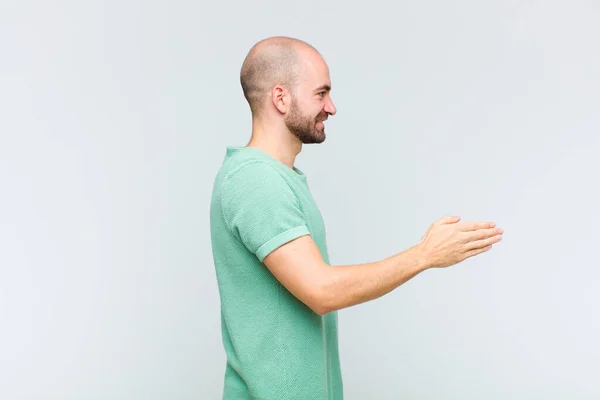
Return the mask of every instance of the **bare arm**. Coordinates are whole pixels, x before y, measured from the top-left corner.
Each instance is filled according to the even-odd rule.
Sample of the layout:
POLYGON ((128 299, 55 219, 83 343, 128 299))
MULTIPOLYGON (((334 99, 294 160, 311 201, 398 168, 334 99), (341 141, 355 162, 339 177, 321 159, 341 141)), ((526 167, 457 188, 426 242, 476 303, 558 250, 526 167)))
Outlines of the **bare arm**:
POLYGON ((291 293, 317 313, 321 315, 378 298, 388 293, 428 268, 443 267, 455 264, 469 257, 489 250, 492 244, 500 240, 502 231, 491 228, 495 225, 490 222, 459 224, 447 217, 432 225, 419 244, 384 260, 362 264, 338 266, 331 266, 325 263, 317 246, 310 236, 303 236, 280 247, 267 256, 263 262, 271 272, 291 293))
POLYGON ((318 248, 310 236, 303 236, 277 249, 265 258, 264 263, 281 283, 293 294, 320 315, 378 298, 388 293, 427 268, 426 262, 419 254, 417 249, 413 248, 384 260, 365 264, 337 266, 333 267, 325 263, 321 256, 318 248))

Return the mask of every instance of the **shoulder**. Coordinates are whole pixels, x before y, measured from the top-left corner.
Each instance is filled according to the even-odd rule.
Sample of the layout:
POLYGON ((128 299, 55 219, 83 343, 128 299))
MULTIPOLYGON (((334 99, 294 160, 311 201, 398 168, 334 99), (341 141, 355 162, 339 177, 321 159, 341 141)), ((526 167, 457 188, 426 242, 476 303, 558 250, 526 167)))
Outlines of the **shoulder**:
POLYGON ((251 159, 243 162, 233 168, 224 175, 221 184, 221 201, 227 205, 236 205, 257 203, 268 204, 291 201, 296 202, 297 200, 294 190, 287 180, 284 174, 275 166, 263 160, 251 159))
POLYGON ((232 182, 243 184, 248 183, 255 183, 267 180, 281 181, 280 180, 285 181, 283 174, 273 165, 263 160, 257 159, 247 159, 230 169, 224 176, 222 184, 226 185, 232 182))

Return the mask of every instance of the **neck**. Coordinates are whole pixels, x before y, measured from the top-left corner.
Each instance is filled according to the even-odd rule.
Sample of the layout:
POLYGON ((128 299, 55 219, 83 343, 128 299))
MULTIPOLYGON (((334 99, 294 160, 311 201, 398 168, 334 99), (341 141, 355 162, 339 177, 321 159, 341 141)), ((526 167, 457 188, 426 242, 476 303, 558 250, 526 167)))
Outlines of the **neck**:
POLYGON ((274 124, 268 124, 258 119, 253 119, 252 126, 252 136, 246 147, 257 148, 281 162, 290 168, 294 167, 296 156, 302 151, 302 143, 284 126, 278 126, 274 124))

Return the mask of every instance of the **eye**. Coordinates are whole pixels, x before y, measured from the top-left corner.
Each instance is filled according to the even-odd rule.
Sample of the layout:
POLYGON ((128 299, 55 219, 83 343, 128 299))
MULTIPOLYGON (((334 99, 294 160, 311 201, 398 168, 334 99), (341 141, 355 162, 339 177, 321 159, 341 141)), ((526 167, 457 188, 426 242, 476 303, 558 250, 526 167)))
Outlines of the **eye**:
POLYGON ((326 92, 320 92, 317 94, 321 97, 325 97, 324 96, 326 92))

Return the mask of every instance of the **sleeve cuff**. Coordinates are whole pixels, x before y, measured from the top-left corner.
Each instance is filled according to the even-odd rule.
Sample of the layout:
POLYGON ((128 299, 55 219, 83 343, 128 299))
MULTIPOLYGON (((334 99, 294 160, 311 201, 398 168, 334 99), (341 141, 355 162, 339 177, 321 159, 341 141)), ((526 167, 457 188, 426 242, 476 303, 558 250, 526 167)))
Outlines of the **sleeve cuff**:
POLYGON ((260 247, 256 252, 256 256, 257 256, 260 262, 262 262, 266 256, 276 249, 282 245, 291 241, 297 238, 305 235, 309 235, 310 233, 307 227, 303 225, 288 230, 282 233, 271 239, 260 247))

